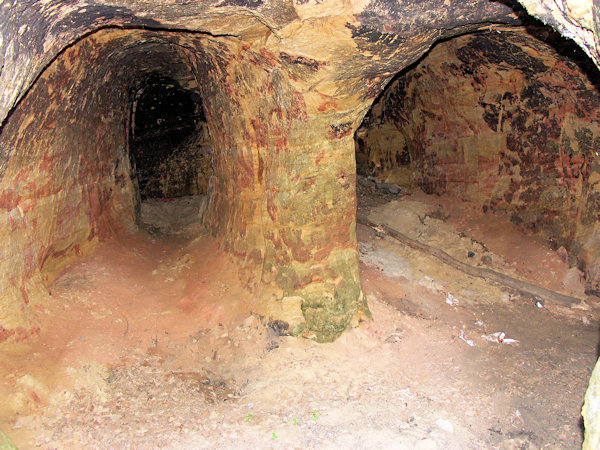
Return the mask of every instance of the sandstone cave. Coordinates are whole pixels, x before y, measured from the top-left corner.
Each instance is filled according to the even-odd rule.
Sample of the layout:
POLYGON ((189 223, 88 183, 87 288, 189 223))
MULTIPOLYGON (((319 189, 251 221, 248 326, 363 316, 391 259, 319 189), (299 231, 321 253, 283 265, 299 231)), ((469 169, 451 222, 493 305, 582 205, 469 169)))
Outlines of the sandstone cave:
POLYGON ((456 0, 424 1, 211 0, 204 2, 24 1, 0 4, 0 219, 4 245, 0 246, 0 448, 522 448, 600 446, 597 361, 600 323, 600 136, 599 7, 590 2, 456 0))

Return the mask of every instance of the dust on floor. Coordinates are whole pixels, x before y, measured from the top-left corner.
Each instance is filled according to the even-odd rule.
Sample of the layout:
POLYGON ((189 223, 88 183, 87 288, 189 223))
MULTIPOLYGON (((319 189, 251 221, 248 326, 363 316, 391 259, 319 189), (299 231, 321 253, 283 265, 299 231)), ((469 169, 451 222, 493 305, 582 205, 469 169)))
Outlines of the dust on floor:
MULTIPOLYGON (((52 300, 40 314, 43 332, 38 340, 1 347, 0 396, 6 400, 0 415, 0 428, 21 448, 461 448, 575 448, 583 442, 579 414, 587 382, 597 356, 598 330, 596 299, 589 298, 571 308, 538 307, 533 301, 464 274, 364 226, 358 226, 362 279, 374 320, 363 322, 330 345, 292 337, 260 312, 261 295, 242 284, 235 264, 207 236, 194 239, 145 232, 103 244, 94 256, 71 267, 52 287, 52 300), (498 331, 520 342, 509 344, 483 339, 498 331)), ((511 230, 503 236, 486 234, 486 218, 472 214, 467 222, 439 199, 417 194, 390 203, 371 196, 359 209, 360 214, 403 214, 411 208, 424 220, 392 222, 395 227, 476 265, 485 262, 512 275, 522 275, 519 256, 548 259, 528 275, 529 280, 579 297, 583 293, 567 263, 540 243, 511 230), (506 252, 500 239, 513 239, 520 251, 506 252)))

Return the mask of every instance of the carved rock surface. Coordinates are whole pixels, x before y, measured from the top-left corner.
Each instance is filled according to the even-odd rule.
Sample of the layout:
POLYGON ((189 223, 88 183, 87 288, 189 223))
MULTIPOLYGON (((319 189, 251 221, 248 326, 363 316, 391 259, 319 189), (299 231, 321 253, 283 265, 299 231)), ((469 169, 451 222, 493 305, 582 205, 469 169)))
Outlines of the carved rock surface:
MULTIPOLYGON (((96 240, 134 226, 139 195, 129 162, 133 118, 140 86, 152 76, 163 76, 194 89, 202 99, 211 148, 209 201, 204 221, 208 229, 245 264, 240 274, 253 284, 276 283, 287 296, 300 296, 308 330, 320 341, 333 340, 366 305, 359 281, 354 216, 356 204, 353 133, 370 103, 398 70, 415 60, 438 39, 473 30, 486 22, 515 23, 518 19, 510 6, 482 0, 409 2, 400 6, 394 2, 319 2, 315 1, 201 2, 137 2, 41 2, 26 0, 3 3, 0 8, 2 69, 0 73, 0 149, 0 195, 6 242, 0 260, 2 303, 0 310, 1 338, 22 337, 36 330, 29 316, 31 305, 44 301, 48 284, 68 262, 91 249, 96 240)), ((170 196, 191 178, 176 154, 160 163, 182 176, 162 193, 170 196)), ((191 155, 185 145, 180 152, 191 155)))
POLYGON ((577 48, 559 39, 546 29, 522 29, 518 28, 467 35, 439 44, 414 68, 394 81, 375 104, 357 134, 358 170, 397 183, 398 168, 409 168, 413 182, 427 192, 441 194, 449 191, 488 210, 508 212, 514 222, 547 238, 555 248, 566 247, 588 271, 588 291, 598 292, 597 266, 599 262, 595 239, 589 240, 599 225, 600 171, 597 154, 600 149, 600 94, 597 89, 600 77, 596 68, 582 55, 576 60, 577 48))
MULTIPOLYGON (((396 73, 419 59, 436 41, 500 24, 515 25, 519 16, 507 3, 483 0, 330 0, 210 0, 199 2, 163 0, 60 1, 8 0, 0 5, 0 257, 0 340, 23 339, 37 331, 31 308, 45 300, 48 282, 70 261, 90 250, 96 241, 124 229, 134 229, 138 196, 129 161, 131 111, 138 82, 156 73, 179 81, 195 79, 203 104, 212 150, 209 201, 204 223, 225 247, 244 261, 243 275, 252 283, 276 283, 288 297, 299 297, 307 328, 320 342, 337 338, 356 313, 367 310, 359 279, 355 229, 355 167, 353 134, 373 101, 396 73)), ((488 138, 493 149, 507 148, 505 154, 454 162, 470 169, 469 179, 478 179, 477 171, 487 172, 490 208, 514 204, 516 216, 560 237, 575 211, 577 227, 570 243, 582 242, 581 260, 592 262, 597 252, 595 177, 598 158, 588 159, 597 131, 592 125, 583 130, 579 123, 595 112, 588 99, 577 98, 571 110, 545 116, 548 84, 536 72, 554 63, 543 58, 532 75, 525 66, 513 72, 516 76, 537 77, 538 87, 503 98, 489 98, 480 92, 471 99, 480 104, 483 121, 459 120, 453 125, 474 126, 488 138), (500 187, 518 159, 525 172, 539 164, 553 176, 547 189, 530 190, 514 175, 515 185, 500 187), (529 197, 538 203, 560 201, 564 209, 550 208, 561 228, 557 234, 538 211, 529 219, 519 205, 529 197), (552 120, 574 121, 567 135, 554 136, 552 120), (504 129, 519 130, 529 150, 509 139, 504 129), (518 109, 521 100, 542 119, 537 123, 518 109), (498 125, 507 142, 497 142, 498 125), (501 159, 502 174, 491 173, 501 159), (573 152, 565 153, 567 137, 573 152), (553 153, 539 151, 544 143, 553 153)), ((522 0, 527 10, 575 40, 598 65, 599 8, 591 2, 522 0)), ((572 87, 575 71, 571 66, 556 64, 560 80, 572 87)), ((528 43, 511 42, 496 47, 508 59, 507 47, 528 53, 528 43)), ((478 51, 454 65, 484 62, 478 51)), ((431 189, 440 189, 457 180, 429 183, 431 189)))

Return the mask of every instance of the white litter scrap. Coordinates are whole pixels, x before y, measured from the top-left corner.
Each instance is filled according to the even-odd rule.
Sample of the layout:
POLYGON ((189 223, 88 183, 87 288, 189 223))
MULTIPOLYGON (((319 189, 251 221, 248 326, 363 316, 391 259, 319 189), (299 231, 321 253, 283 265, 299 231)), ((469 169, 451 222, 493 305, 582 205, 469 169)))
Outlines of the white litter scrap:
POLYGON ((514 339, 506 338, 506 334, 503 332, 497 332, 492 334, 486 335, 482 335, 482 338, 490 342, 492 342, 504 344, 510 344, 519 343, 519 341, 514 339))
POLYGON ((472 347, 476 346, 475 345, 473 341, 469 339, 467 339, 465 335, 463 330, 461 330, 459 334, 459 338, 465 342, 467 344, 472 347))
POLYGON ((446 303, 451 306, 458 306, 459 304, 459 300, 452 295, 451 293, 447 293, 446 299, 446 303))

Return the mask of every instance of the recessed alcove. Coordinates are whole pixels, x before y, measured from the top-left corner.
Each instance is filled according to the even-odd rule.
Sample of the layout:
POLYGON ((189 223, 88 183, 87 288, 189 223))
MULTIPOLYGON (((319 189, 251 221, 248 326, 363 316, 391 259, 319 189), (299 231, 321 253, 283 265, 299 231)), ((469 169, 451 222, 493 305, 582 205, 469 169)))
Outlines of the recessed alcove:
MULTIPOLYGON (((440 42, 418 62, 398 75, 375 102, 356 134, 357 169, 364 187, 384 194, 386 186, 395 185, 406 194, 422 191, 434 205, 439 199, 448 205, 472 206, 473 219, 488 214, 494 224, 501 220, 551 251, 558 252, 566 267, 561 276, 554 273, 554 265, 522 252, 520 262, 513 261, 514 275, 537 271, 540 283, 566 279, 553 284, 553 289, 571 292, 575 298, 585 294, 577 282, 584 281, 586 294, 597 295, 595 243, 589 239, 595 232, 598 215, 594 154, 600 147, 598 70, 581 50, 548 28, 533 25, 528 27, 491 29, 440 42)), ((493 257, 481 246, 473 257, 474 248, 465 249, 459 259, 482 266, 493 257)), ((468 218, 462 218, 460 226, 468 228, 468 218)), ((508 242, 499 245, 509 252, 511 246, 508 242)), ((475 239, 484 239, 481 231, 475 239)))

